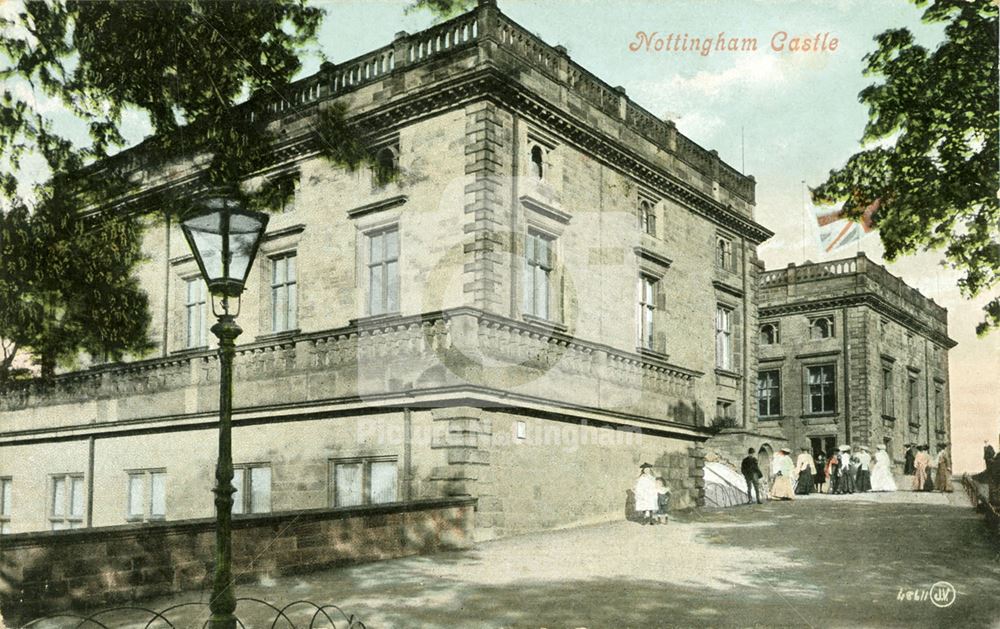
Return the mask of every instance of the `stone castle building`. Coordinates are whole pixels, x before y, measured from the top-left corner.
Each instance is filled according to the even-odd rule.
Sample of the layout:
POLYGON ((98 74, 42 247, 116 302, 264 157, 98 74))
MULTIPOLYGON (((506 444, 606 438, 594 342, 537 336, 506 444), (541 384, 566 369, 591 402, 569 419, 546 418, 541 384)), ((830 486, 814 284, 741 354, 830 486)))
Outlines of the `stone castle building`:
MULTIPOLYGON (((242 300, 235 372, 233 454, 238 467, 236 505, 245 529, 268 514, 303 513, 325 522, 391 507, 410 516, 407 506, 455 498, 462 510, 474 502, 473 534, 479 539, 577 522, 620 518, 640 463, 651 462, 672 488, 676 507, 695 505, 702 497, 704 445, 714 424, 756 433, 757 246, 772 234, 754 220, 755 183, 573 61, 565 49, 549 46, 483 0, 475 10, 417 34, 399 33, 391 44, 298 81, 281 99, 264 96, 245 105, 257 122, 282 132, 271 166, 251 178, 286 181, 294 195, 272 219, 242 300), (321 158, 314 118, 333 103, 344 103, 379 161, 399 171, 390 182, 365 168, 350 172, 321 158)), ((216 442, 219 366, 210 332, 211 310, 194 261, 176 223, 151 221, 143 244, 150 259, 139 272, 151 302, 156 355, 121 364, 98 365, 0 394, 0 477, 4 482, 2 522, 7 548, 42 543, 31 532, 55 530, 60 544, 92 528, 107 531, 209 530, 216 442)), ((182 155, 169 165, 149 165, 140 146, 114 159, 149 190, 196 195, 202 182, 198 161, 182 155)), ((156 217, 142 191, 120 202, 156 217)), ((335 556, 334 533, 306 536, 335 556)), ((279 568, 307 560, 291 551, 275 560, 279 568)), ((171 572, 174 586, 189 582, 186 575, 171 572)))
POLYGON ((901 467, 906 443, 927 444, 933 453, 941 443, 950 443, 951 433, 948 364, 948 351, 957 344, 948 336, 947 311, 862 254, 852 258, 820 263, 790 264, 787 268, 767 271, 760 275, 759 306, 759 355, 757 385, 759 427, 762 431, 781 432, 792 447, 827 452, 843 444, 865 445, 872 449, 882 444, 901 467))

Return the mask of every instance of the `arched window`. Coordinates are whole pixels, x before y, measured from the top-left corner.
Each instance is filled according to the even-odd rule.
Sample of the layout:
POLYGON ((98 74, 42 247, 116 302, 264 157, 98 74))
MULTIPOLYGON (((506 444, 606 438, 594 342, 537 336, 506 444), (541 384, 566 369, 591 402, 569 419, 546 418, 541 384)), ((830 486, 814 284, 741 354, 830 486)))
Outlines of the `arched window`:
POLYGON ((534 177, 540 180, 544 178, 544 151, 539 145, 533 145, 531 151, 531 172, 534 177))
POLYGON ((642 200, 639 207, 639 227, 643 232, 654 236, 656 232, 656 219, 655 214, 651 205, 648 201, 642 200))
POLYGON ((834 322, 832 317, 828 316, 824 316, 810 319, 810 336, 814 339, 822 339, 834 337, 834 322))
POLYGON ((398 171, 398 159, 397 154, 392 147, 386 146, 378 150, 375 155, 373 167, 373 177, 375 185, 382 186, 390 182, 394 178, 398 171))
POLYGON ((760 326, 760 345, 771 345, 779 343, 779 334, 778 325, 775 323, 765 323, 760 326))

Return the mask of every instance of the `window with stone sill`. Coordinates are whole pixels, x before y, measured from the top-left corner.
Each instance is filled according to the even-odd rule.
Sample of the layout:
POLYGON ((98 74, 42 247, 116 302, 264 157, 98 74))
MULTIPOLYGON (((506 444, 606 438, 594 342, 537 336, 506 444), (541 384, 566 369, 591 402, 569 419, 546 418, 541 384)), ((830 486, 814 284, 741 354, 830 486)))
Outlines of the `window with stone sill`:
POLYGON ((300 191, 300 177, 296 175, 283 177, 278 183, 279 190, 281 195, 281 200, 279 209, 280 213, 284 214, 292 212, 297 209, 297 204, 300 191))
POLYGON ((11 477, 0 477, 0 534, 9 534, 11 530, 12 494, 12 488, 13 482, 11 477))
POLYGON ((529 152, 530 162, 529 170, 531 177, 539 181, 544 181, 546 173, 546 156, 547 150, 538 144, 532 144, 529 152))
POLYGON ((208 313, 207 294, 207 288, 204 280, 200 277, 185 279, 185 348, 189 349, 193 348, 204 347, 208 345, 207 332, 209 326, 206 322, 208 313))
POLYGON ((724 236, 717 236, 716 243, 716 267, 729 271, 735 271, 735 260, 733 248, 733 240, 724 236))
POLYGON ((380 147, 376 150, 372 159, 372 184, 374 188, 380 188, 384 187, 390 183, 397 177, 399 170, 399 152, 398 145, 388 145, 380 147))
POLYGON ((781 415, 780 370, 765 370, 758 373, 757 391, 758 409, 758 414, 760 418, 766 418, 777 417, 781 415))
POLYGON ((946 432, 944 412, 944 392, 943 385, 939 383, 935 383, 934 406, 936 431, 941 433, 946 432))
POLYGON ((162 520, 166 519, 166 482, 167 478, 165 469, 127 470, 126 520, 135 522, 140 521, 162 520))
POLYGON ((551 307, 553 298, 553 289, 552 285, 555 255, 554 251, 555 237, 534 229, 529 229, 525 242, 525 262, 523 288, 524 296, 524 314, 544 320, 552 319, 551 307))
POLYGON ((236 515, 258 513, 271 513, 271 466, 267 464, 242 464, 234 466, 234 475, 232 483, 236 491, 233 495, 233 502, 232 513, 236 515))
POLYGON ((85 507, 85 491, 84 476, 81 472, 72 474, 61 474, 50 477, 50 491, 49 514, 51 530, 58 530, 75 529, 84 527, 85 507))
POLYGON ((882 413, 883 417, 891 418, 895 418, 895 410, 893 382, 893 371, 891 367, 882 366, 882 380, 881 385, 882 393, 881 397, 882 407, 882 413))
POLYGON ((835 331, 834 320, 832 316, 822 316, 809 319, 810 338, 816 340, 831 338, 835 336, 835 331))
POLYGON ((390 503, 398 500, 398 465, 396 457, 371 457, 369 458, 355 458, 335 459, 330 461, 330 504, 334 507, 343 507, 390 503))
POLYGON ((835 413, 837 408, 836 399, 836 385, 835 364, 815 365, 806 367, 806 378, 807 407, 809 414, 828 414, 835 413))
POLYGON ((920 421, 920 415, 919 410, 920 406, 919 393, 919 380, 915 377, 909 377, 907 381, 908 403, 908 420, 911 425, 919 425, 920 421))
POLYGON ((732 323, 733 309, 721 305, 717 306, 715 323, 716 367, 726 371, 733 371, 733 362, 732 323))
POLYGON ((278 333, 297 329, 298 324, 297 317, 298 296, 297 257, 294 251, 270 257, 271 273, 271 299, 272 333, 278 333))
POLYGON ((637 289, 638 295, 636 327, 637 325, 638 344, 641 349, 652 350, 662 349, 654 346, 655 340, 655 320, 658 289, 658 280, 648 275, 643 274, 639 276, 637 289))
POLYGON ((644 199, 639 201, 638 218, 638 224, 639 228, 642 232, 652 236, 656 236, 656 216, 654 206, 648 201, 644 199))
POLYGON ((400 280, 399 269, 400 247, 398 225, 392 225, 365 233, 367 245, 368 292, 367 297, 369 317, 400 312, 400 280))

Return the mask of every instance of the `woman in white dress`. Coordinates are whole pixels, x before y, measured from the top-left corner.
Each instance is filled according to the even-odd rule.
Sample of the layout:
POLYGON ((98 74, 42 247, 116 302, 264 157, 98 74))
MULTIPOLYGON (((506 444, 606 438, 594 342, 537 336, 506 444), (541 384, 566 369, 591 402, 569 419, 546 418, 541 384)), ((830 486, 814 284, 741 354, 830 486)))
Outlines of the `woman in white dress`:
POLYGON ((638 515, 642 518, 641 524, 653 524, 653 515, 659 510, 658 499, 658 493, 655 478, 653 472, 652 465, 644 462, 640 469, 640 474, 636 481, 634 490, 635 496, 635 509, 638 515))
POLYGON ((896 491, 897 487, 893 478, 891 461, 884 445, 878 445, 875 457, 875 463, 871 473, 871 491, 896 491))

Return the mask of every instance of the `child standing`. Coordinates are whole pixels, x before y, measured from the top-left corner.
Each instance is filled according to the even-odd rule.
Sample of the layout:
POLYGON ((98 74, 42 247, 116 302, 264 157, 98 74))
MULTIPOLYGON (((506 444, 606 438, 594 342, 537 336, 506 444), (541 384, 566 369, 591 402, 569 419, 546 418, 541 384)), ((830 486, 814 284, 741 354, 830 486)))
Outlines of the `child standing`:
POLYGON ((656 484, 658 508, 654 522, 658 524, 666 524, 668 521, 668 514, 670 499, 670 491, 665 482, 664 477, 656 477, 656 484))

